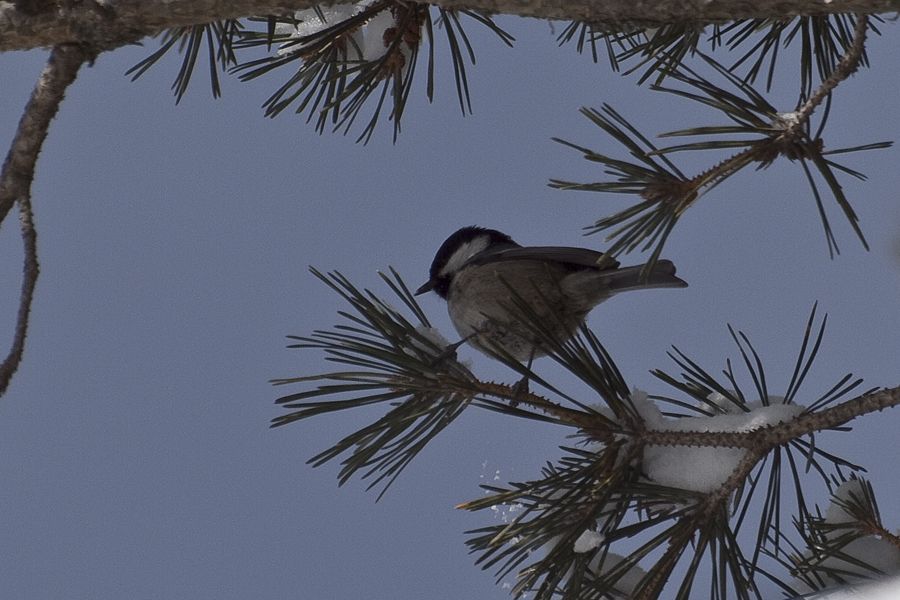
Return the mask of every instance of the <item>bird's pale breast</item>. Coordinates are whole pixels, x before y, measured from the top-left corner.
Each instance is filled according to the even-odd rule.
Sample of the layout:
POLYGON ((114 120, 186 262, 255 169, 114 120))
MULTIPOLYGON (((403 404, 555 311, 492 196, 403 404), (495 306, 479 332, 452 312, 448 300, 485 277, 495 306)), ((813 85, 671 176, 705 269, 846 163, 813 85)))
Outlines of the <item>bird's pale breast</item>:
POLYGON ((482 352, 493 345, 500 346, 517 359, 524 360, 546 353, 535 347, 534 337, 527 326, 509 313, 515 305, 514 297, 507 284, 514 284, 519 295, 528 301, 531 308, 541 319, 542 324, 554 326, 559 337, 564 339, 572 335, 585 316, 587 311, 567 315, 563 310, 567 300, 559 283, 567 273, 562 267, 542 261, 509 261, 463 269, 454 278, 449 291, 448 306, 451 319, 459 334, 482 352))

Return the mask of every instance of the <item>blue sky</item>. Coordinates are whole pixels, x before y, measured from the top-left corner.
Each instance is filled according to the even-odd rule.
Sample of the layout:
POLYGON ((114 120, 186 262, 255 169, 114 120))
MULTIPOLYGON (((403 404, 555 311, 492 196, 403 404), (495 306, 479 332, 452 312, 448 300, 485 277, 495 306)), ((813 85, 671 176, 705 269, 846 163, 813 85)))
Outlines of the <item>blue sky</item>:
MULTIPOLYGON (((473 565, 461 532, 495 522, 490 514, 463 514, 452 506, 480 495, 478 484, 498 473, 503 481, 529 479, 566 442, 564 430, 473 411, 433 443, 377 505, 358 480, 338 489, 335 464, 312 470, 304 461, 378 413, 344 414, 269 431, 267 421, 281 413, 268 379, 317 373, 328 367, 316 352, 285 349, 285 334, 303 335, 336 322, 339 299, 307 272, 308 266, 339 270, 360 285, 388 294, 375 272, 394 265, 411 286, 422 282, 438 244, 461 225, 477 224, 503 229, 523 244, 605 246, 601 237, 581 238, 581 227, 625 204, 626 198, 548 189, 549 178, 598 181, 599 169, 550 139, 555 136, 612 153, 616 148, 578 113, 578 107, 611 103, 649 134, 718 121, 679 100, 652 93, 568 48, 557 48, 547 22, 507 18, 500 21, 519 39, 514 50, 471 28, 479 63, 469 71, 475 115, 461 118, 446 63, 433 105, 424 100, 424 81, 416 85, 397 145, 384 125, 365 148, 340 135, 319 135, 294 114, 266 120, 258 107, 280 82, 278 75, 248 84, 226 81, 224 99, 211 100, 203 73, 178 107, 168 91, 178 65, 170 59, 133 84, 122 74, 156 45, 104 54, 71 87, 41 155, 33 192, 42 267, 25 359, 0 407, 0 570, 5 599, 176 598, 506 598, 508 593, 473 565)), ((749 335, 766 362, 772 389, 785 388, 813 302, 830 315, 825 343, 805 388, 813 398, 851 371, 873 386, 897 386, 900 279, 897 152, 890 150, 852 156, 846 162, 870 175, 869 183, 843 180, 873 249, 865 253, 835 209, 831 213, 843 254, 830 261, 813 201, 797 166, 779 163, 761 174, 742 172, 687 212, 665 251, 691 287, 625 295, 602 305, 588 319, 631 383, 654 393, 666 389, 647 374, 651 368, 673 366, 664 354, 672 343, 712 370, 737 355, 725 326, 729 322, 749 335)), ((840 87, 828 138, 832 147, 900 138, 900 123, 890 115, 899 73, 892 23, 869 42, 873 65, 840 87)), ((859 420, 853 433, 820 435, 816 443, 868 466, 886 522, 897 528, 896 417, 891 411, 859 420)), ((9 140, 47 53, 34 51, 0 57, 0 139, 9 140)), ((11 334, 21 270, 21 249, 14 220, 0 228, 0 315, 5 341, 11 334)), ((453 336, 444 305, 432 294, 421 303, 446 336, 453 336)), ((484 377, 512 381, 515 375, 466 349, 484 377)), ((772 96, 791 110, 795 85, 787 83, 772 96)))

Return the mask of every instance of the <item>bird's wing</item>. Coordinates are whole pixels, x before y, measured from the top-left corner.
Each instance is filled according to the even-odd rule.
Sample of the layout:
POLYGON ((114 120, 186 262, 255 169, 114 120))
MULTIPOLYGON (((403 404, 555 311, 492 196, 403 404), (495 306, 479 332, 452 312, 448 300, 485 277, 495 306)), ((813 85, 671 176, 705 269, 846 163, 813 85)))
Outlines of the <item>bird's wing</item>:
POLYGON ((572 267, 610 269, 616 269, 619 265, 618 261, 600 252, 583 248, 571 247, 541 246, 537 247, 517 247, 486 251, 473 256, 465 265, 480 265, 513 260, 535 260, 549 262, 557 262, 572 267), (602 266, 599 262, 603 259, 602 266))

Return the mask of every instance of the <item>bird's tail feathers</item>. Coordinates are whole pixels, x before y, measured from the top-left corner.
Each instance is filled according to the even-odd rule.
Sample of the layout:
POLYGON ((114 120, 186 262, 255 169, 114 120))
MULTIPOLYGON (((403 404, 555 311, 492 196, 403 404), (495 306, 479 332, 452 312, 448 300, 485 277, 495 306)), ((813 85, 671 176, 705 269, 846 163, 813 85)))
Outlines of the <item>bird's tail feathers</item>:
POLYGON ((630 267, 620 268, 608 273, 602 273, 604 281, 611 293, 640 289, 688 287, 687 283, 675 275, 676 271, 675 265, 670 260, 659 260, 645 278, 640 275, 645 265, 638 265, 630 267))

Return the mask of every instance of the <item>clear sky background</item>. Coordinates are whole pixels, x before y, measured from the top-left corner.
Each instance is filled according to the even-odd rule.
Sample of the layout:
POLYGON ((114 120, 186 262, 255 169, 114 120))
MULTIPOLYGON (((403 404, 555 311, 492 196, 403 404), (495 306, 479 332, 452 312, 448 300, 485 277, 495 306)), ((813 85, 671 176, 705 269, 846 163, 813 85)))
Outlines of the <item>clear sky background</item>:
MULTIPOLYGON (((268 421, 281 413, 268 379, 313 374, 328 368, 317 352, 285 349, 285 336, 334 325, 340 299, 307 272, 308 266, 339 270, 360 285, 388 294, 375 272, 393 264, 411 286, 422 282, 439 242, 463 224, 499 227, 523 244, 605 246, 601 237, 581 238, 581 228, 629 202, 629 198, 549 189, 549 178, 597 181, 601 170, 549 138, 556 136, 612 153, 619 149, 576 111, 608 101, 650 134, 722 121, 678 99, 653 93, 568 47, 557 48, 547 22, 506 18, 499 21, 519 40, 513 50, 471 26, 479 64, 469 70, 475 115, 461 118, 446 60, 439 64, 437 100, 428 106, 421 78, 412 94, 402 135, 393 146, 386 121, 366 148, 341 135, 319 135, 292 113, 266 120, 258 107, 284 78, 278 74, 246 85, 227 79, 224 99, 211 100, 202 66, 188 96, 176 107, 168 88, 179 66, 172 57, 133 84, 122 73, 156 47, 156 41, 101 56, 71 87, 41 155, 33 191, 42 267, 24 362, 0 406, 0 596, 5 599, 445 599, 509 597, 465 550, 463 531, 497 522, 495 515, 457 512, 454 504, 480 496, 479 482, 531 479, 566 440, 561 429, 472 410, 424 451, 379 504, 358 480, 338 489, 335 463, 313 470, 304 461, 381 413, 341 414, 270 431, 268 421)), ((780 162, 761 174, 743 173, 716 189, 683 217, 665 252, 691 287, 629 294, 601 306, 588 320, 632 384, 658 394, 667 389, 647 374, 654 367, 675 368, 664 354, 673 343, 712 371, 738 356, 725 324, 745 330, 764 359, 773 392, 784 392, 813 302, 830 315, 825 342, 801 398, 815 399, 848 371, 864 377, 870 387, 900 384, 900 230, 898 149, 849 156, 846 162, 871 176, 868 183, 842 179, 873 249, 865 253, 829 199, 828 206, 843 253, 830 261, 813 200, 799 167, 780 162)), ((900 138, 895 109, 900 69, 894 23, 869 43, 872 66, 838 88, 827 143, 835 147, 900 138)), ((816 444, 867 465, 887 524, 899 527, 896 410, 858 420, 852 433, 819 435, 816 444)), ((6 149, 47 52, 0 56, 0 136, 6 149)), ((0 341, 8 347, 20 286, 21 245, 13 217, 0 229, 0 341)), ((784 80, 772 102, 790 111, 795 99, 795 61, 783 60, 784 80)), ((422 304, 447 337, 454 337, 443 303, 431 295, 422 304)), ((514 374, 465 349, 483 377, 512 381, 514 374)), ((809 492, 825 505, 824 488, 810 476, 809 492)), ((681 162, 690 173, 703 164, 681 162)))

